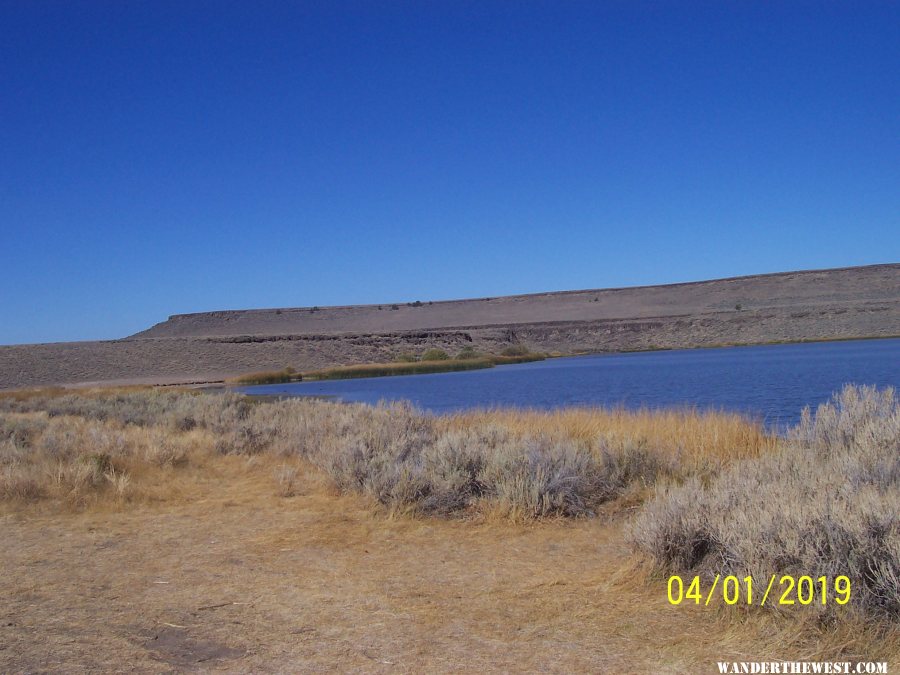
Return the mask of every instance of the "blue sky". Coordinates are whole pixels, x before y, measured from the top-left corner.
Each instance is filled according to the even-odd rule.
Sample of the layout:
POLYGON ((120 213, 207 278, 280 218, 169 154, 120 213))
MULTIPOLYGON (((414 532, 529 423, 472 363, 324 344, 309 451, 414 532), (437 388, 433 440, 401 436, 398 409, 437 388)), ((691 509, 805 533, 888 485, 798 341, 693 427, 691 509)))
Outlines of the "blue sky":
POLYGON ((899 261, 900 252, 900 2, 398 2, 139 2, 1 0, 0 10, 0 343, 118 338, 176 313, 235 308, 406 301, 671 282, 777 271, 899 261))

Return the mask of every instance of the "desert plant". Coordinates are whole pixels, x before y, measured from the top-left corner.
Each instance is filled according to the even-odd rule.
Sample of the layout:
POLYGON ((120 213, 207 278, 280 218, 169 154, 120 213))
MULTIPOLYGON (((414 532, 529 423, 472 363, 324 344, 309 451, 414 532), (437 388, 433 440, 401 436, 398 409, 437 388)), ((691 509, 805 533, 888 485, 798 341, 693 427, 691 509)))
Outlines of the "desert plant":
POLYGON ((297 495, 297 480, 299 473, 298 467, 284 464, 276 469, 274 474, 276 482, 278 486, 278 495, 284 497, 292 497, 297 495))
POLYGON ((694 477, 682 485, 662 487, 636 520, 630 533, 633 544, 667 570, 694 573, 752 575, 763 580, 771 575, 848 576, 853 581, 854 605, 862 612, 900 616, 900 455, 900 408, 892 389, 848 386, 828 402, 819 406, 814 415, 807 409, 782 450, 755 460, 740 461, 706 483, 694 477))
POLYGON ((38 499, 44 496, 44 491, 40 480, 28 466, 2 466, 0 470, 0 498, 7 500, 21 500, 25 501, 38 499))
POLYGON ((144 451, 144 457, 147 462, 160 466, 177 466, 187 462, 188 452, 185 444, 180 437, 163 428, 155 428, 150 432, 147 445, 144 451))
POLYGON ((9 414, 0 414, 0 441, 8 440, 22 447, 31 447, 36 439, 40 436, 48 426, 48 420, 44 417, 25 416, 9 414))
POLYGON ((112 467, 103 475, 111 486, 117 499, 121 500, 126 498, 128 493, 131 481, 130 477, 126 471, 117 471, 112 467))
POLYGON ((545 438, 537 437, 518 440, 513 447, 506 445, 498 452, 491 453, 479 475, 480 479, 494 496, 497 504, 511 515, 528 518, 536 518, 555 515, 564 516, 575 516, 587 513, 600 501, 597 489, 600 481, 600 468, 591 453, 571 443, 549 441, 545 438))
POLYGON ((492 367, 496 365, 494 359, 485 359, 451 360, 400 362, 381 364, 364 364, 331 368, 304 373, 304 380, 346 379, 431 373, 469 370, 492 367))
POLYGON ((467 345, 457 354, 456 359, 459 360, 467 360, 471 359, 480 358, 481 356, 473 347, 467 345))
MULTIPOLYGON (((726 462, 740 456, 756 457, 767 442, 759 429, 736 416, 690 412, 640 412, 581 410, 540 413, 497 411, 436 418, 399 404, 372 407, 296 399, 258 403, 240 395, 145 391, 32 396, 16 399, 0 397, 0 467, 4 467, 4 495, 55 495, 76 501, 118 490, 132 495, 145 471, 181 467, 200 448, 248 458, 248 470, 265 454, 284 458, 286 465, 298 457, 325 471, 340 490, 369 494, 391 509, 449 516, 487 507, 521 519, 589 513, 603 502, 625 495, 633 487, 646 488, 661 476, 715 475, 726 462)), ((339 378, 347 370, 375 374, 491 367, 495 360, 520 357, 486 357, 479 359, 358 366, 336 371, 339 378)), ((280 491, 293 491, 285 471, 280 491)))
POLYGON ((302 376, 298 375, 293 368, 288 367, 279 371, 264 371, 245 374, 232 379, 230 383, 241 385, 250 385, 271 384, 284 383, 301 380, 302 376))

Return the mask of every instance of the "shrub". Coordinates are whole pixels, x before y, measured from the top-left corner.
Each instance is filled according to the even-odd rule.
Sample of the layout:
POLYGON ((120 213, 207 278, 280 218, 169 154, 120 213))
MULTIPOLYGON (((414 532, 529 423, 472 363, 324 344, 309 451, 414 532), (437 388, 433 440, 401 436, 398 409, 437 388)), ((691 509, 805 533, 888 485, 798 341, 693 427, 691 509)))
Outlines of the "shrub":
POLYGON ((464 360, 480 358, 481 354, 477 353, 472 346, 466 346, 457 354, 456 358, 459 360, 464 360))
POLYGON ((605 500, 612 499, 620 496, 632 486, 648 487, 656 483, 657 479, 661 474, 671 471, 664 463, 659 454, 649 451, 644 443, 626 442, 623 447, 614 452, 604 448, 600 454, 601 469, 598 490, 600 497, 605 500))
POLYGON ((241 423, 234 429, 221 434, 216 441, 215 448, 218 453, 224 455, 255 455, 264 451, 274 439, 274 433, 271 429, 262 427, 252 422, 241 423))
POLYGON ((486 466, 480 473, 481 480, 495 497, 498 505, 510 515, 531 518, 550 516, 576 516, 588 513, 599 501, 600 468, 591 453, 568 442, 554 442, 544 438, 523 438, 520 447, 504 445, 499 452, 492 452, 486 459, 486 466))
MULTIPOLYGON (((698 474, 714 478, 724 465, 738 457, 756 457, 772 444, 759 428, 736 416, 672 411, 633 413, 584 409, 543 413, 496 411, 446 417, 427 416, 405 405, 366 406, 297 399, 262 403, 233 393, 211 394, 172 390, 118 391, 0 398, 0 469, 3 498, 62 497, 77 503, 103 495, 129 495, 139 476, 184 465, 199 448, 215 449, 222 454, 254 457, 263 452, 283 459, 287 467, 300 458, 330 475, 338 489, 368 494, 392 510, 451 516, 485 508, 520 518, 587 515, 607 500, 640 495, 661 476, 681 479, 698 474)), ((523 357, 485 357, 477 359, 351 367, 321 376, 368 375, 480 368, 523 357)), ((839 418, 833 425, 841 434, 823 428, 820 414, 817 427, 810 418, 798 431, 806 445, 830 445, 836 436, 843 442, 865 445, 884 432, 879 423, 855 431, 839 418)), ((288 471, 275 475, 281 494, 296 490, 288 471)), ((881 461, 859 465, 874 474, 894 470, 881 461)), ((868 404, 861 400, 855 404, 864 410, 868 404)))
POLYGON ((527 347, 523 345, 512 345, 502 350, 501 355, 504 356, 523 356, 527 355, 531 353, 527 347))
POLYGON ((249 385, 272 384, 292 382, 303 379, 293 368, 289 367, 279 371, 264 371, 245 374, 232 379, 230 383, 241 385, 249 385))
POLYGON ((352 366, 344 366, 308 372, 303 376, 307 380, 346 379, 400 375, 407 375, 459 371, 494 367, 494 359, 481 359, 430 361, 397 362, 382 364, 363 364, 352 366))
POLYGON ((292 497, 297 495, 297 479, 299 472, 297 467, 284 464, 276 469, 274 474, 278 487, 278 495, 284 497, 292 497))
POLYGON ((853 583, 854 606, 864 612, 900 617, 900 469, 900 408, 892 390, 849 386, 817 409, 814 416, 806 409, 798 426, 790 432, 786 448, 756 460, 741 460, 706 484, 695 478, 680 486, 663 487, 635 521, 630 534, 633 545, 653 558, 663 569, 689 573, 753 575, 758 580, 785 574, 833 577, 846 574, 853 583))
POLYGON ((449 359, 449 355, 443 350, 435 348, 431 348, 422 353, 421 361, 441 361, 449 359))
POLYGON ((641 462, 622 460, 630 469, 625 470, 615 462, 602 460, 584 444, 569 439, 527 435, 514 435, 502 428, 488 424, 464 429, 445 428, 434 419, 395 405, 364 412, 361 408, 350 408, 347 414, 358 418, 342 435, 323 444, 324 452, 313 456, 313 462, 321 465, 341 490, 368 493, 381 503, 393 509, 448 515, 483 505, 515 518, 531 519, 552 516, 578 516, 590 513, 602 502, 619 496, 625 483, 640 474, 641 462))
POLYGON ((0 498, 8 500, 21 500, 26 501, 41 498, 44 494, 44 490, 32 467, 25 465, 0 466, 0 498))
POLYGON ((59 460, 68 460, 79 454, 87 445, 83 432, 85 425, 84 421, 69 417, 53 418, 38 441, 38 447, 41 452, 50 457, 59 460))
POLYGON ((36 439, 44 432, 48 425, 48 421, 44 418, 24 417, 9 415, 0 415, 0 443, 4 440, 8 440, 22 447, 31 447, 36 439))
POLYGON ((188 453, 185 444, 179 436, 175 436, 165 429, 155 428, 150 433, 149 441, 144 453, 144 457, 147 462, 160 466, 176 466, 187 462, 188 453))

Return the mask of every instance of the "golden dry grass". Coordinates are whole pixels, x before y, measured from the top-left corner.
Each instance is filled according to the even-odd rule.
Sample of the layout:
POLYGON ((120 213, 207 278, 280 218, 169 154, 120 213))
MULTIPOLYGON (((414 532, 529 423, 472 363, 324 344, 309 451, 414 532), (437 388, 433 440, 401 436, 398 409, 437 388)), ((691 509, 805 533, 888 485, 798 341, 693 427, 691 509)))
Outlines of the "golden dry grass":
POLYGON ((728 462, 740 459, 757 457, 776 448, 780 440, 761 426, 736 413, 700 411, 693 408, 652 410, 639 410, 588 408, 568 408, 551 411, 494 410, 462 413, 447 417, 446 424, 450 427, 472 428, 492 424, 499 424, 521 435, 558 435, 587 443, 600 443, 616 449, 630 444, 648 447, 669 460, 694 462, 700 465, 712 462, 728 462))
MULTIPOLYGON (((648 491, 640 485, 598 506, 595 517, 523 521, 491 508, 464 512, 464 518, 407 517, 366 490, 341 493, 313 454, 300 452, 312 431, 286 425, 304 412, 324 428, 369 419, 371 435, 382 424, 415 422, 404 413, 309 403, 243 405, 237 399, 179 393, 95 391, 73 397, 69 391, 4 398, 6 427, 42 457, 25 472, 44 482, 41 496, 0 499, 0 598, 0 671, 170 670, 424 672, 472 670, 518 672, 716 672, 715 660, 810 659, 895 659, 900 653, 900 631, 890 624, 862 624, 850 615, 826 625, 807 614, 667 605, 665 578, 634 554, 623 534, 648 491), (77 462, 100 451, 130 483, 120 493, 108 477, 68 492, 50 479, 54 462, 77 462), (265 430, 274 423, 292 441, 286 445, 265 430), (39 441, 52 425, 59 425, 53 446, 39 441), (63 433, 74 453, 67 459, 63 433)), ((625 453, 636 445, 685 474, 718 472, 738 460, 768 455, 780 444, 754 423, 722 413, 572 410, 548 413, 490 411, 436 419, 438 438, 489 427, 504 429, 513 438, 544 437, 568 440, 598 453, 625 453)))
MULTIPOLYGON (((807 409, 780 451, 732 464, 706 482, 693 477, 676 486, 665 486, 640 512, 629 535, 638 547, 668 570, 690 576, 697 573, 709 578, 734 574, 761 579, 784 575, 834 578, 843 575, 852 582, 854 611, 883 620, 897 621, 900 614, 900 406, 893 389, 849 385, 812 413, 807 409)), ((820 612, 847 613, 836 604, 825 605, 820 612)))
POLYGON ((150 470, 143 478, 168 495, 164 502, 119 507, 109 503, 76 513, 40 513, 32 508, 5 508, 0 520, 4 541, 16 542, 1 548, 0 671, 136 670, 143 673, 197 670, 256 672, 456 672, 464 670, 499 672, 715 672, 716 659, 879 657, 895 663, 900 643, 895 629, 881 635, 852 624, 825 629, 761 612, 745 613, 666 605, 664 581, 637 568, 621 536, 622 518, 543 522, 526 526, 500 522, 475 523, 432 519, 388 518, 364 496, 335 494, 317 471, 301 467, 295 498, 275 497, 275 458, 222 457, 205 466, 150 470))

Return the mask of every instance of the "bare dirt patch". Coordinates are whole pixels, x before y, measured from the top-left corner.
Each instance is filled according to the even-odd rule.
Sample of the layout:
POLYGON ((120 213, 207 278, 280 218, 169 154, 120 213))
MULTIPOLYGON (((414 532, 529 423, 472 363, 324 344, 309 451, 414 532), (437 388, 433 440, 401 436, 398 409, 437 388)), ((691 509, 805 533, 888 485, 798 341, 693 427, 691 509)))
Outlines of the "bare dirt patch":
POLYGON ((0 580, 0 671, 132 670, 137 672, 200 671, 304 672, 318 670, 369 672, 447 672, 462 669, 515 672, 714 672, 716 658, 824 657, 861 649, 868 658, 898 655, 896 635, 867 644, 851 626, 837 627, 833 635, 807 631, 801 623, 773 621, 773 617, 668 606, 663 583, 652 582, 634 566, 617 517, 523 525, 388 518, 363 498, 333 496, 305 478, 303 497, 275 498, 267 479, 223 474, 197 502, 71 514, 7 513, 0 521, 0 567, 5 571, 0 580))

